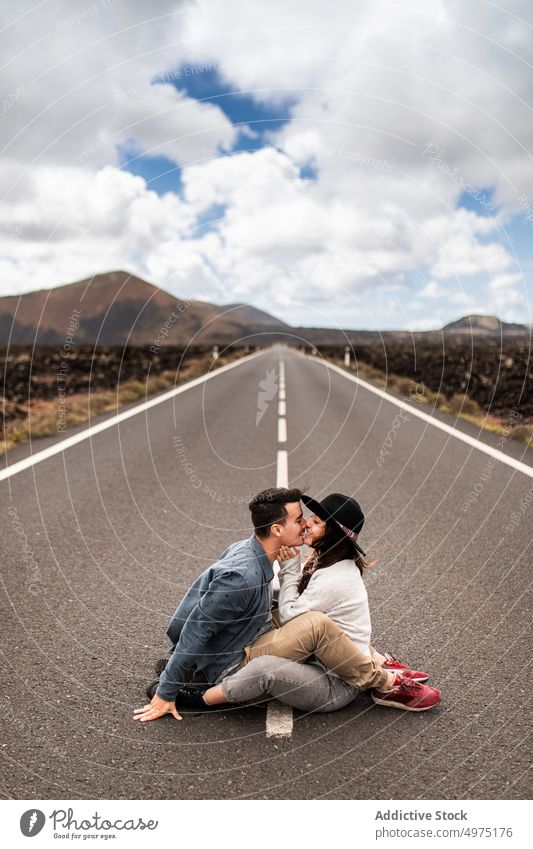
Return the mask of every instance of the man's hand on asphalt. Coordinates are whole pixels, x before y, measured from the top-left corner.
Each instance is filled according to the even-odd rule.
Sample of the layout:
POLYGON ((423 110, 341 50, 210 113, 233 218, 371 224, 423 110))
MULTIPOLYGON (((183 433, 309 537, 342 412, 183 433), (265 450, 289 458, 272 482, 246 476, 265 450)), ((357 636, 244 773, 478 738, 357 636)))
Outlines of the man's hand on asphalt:
POLYGON ((174 701, 167 701, 160 698, 155 694, 150 703, 139 709, 134 710, 134 714, 133 719, 143 722, 154 720, 159 718, 170 712, 177 721, 182 719, 176 708, 174 701))

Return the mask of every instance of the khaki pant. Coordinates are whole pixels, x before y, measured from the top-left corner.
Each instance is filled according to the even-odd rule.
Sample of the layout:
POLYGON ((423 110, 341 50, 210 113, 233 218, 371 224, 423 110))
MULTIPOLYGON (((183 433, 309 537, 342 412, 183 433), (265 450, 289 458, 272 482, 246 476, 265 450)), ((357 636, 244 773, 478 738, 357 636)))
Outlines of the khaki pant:
POLYGON ((249 646, 245 648, 241 668, 254 659, 265 656, 273 656, 303 663, 313 655, 329 670, 333 671, 350 686, 366 689, 371 688, 386 689, 391 686, 394 678, 393 674, 385 670, 371 657, 363 653, 329 617, 319 611, 311 611, 298 616, 280 627, 274 612, 273 617, 274 628, 259 637, 249 646))

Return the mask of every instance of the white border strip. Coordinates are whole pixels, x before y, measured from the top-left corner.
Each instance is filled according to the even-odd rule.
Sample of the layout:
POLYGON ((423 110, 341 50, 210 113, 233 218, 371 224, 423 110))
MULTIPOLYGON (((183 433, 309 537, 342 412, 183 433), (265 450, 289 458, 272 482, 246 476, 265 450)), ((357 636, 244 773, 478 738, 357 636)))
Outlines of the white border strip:
POLYGON ((90 426, 79 433, 58 442, 53 445, 5 468, 0 471, 0 481, 13 476, 83 441, 124 421, 164 402, 182 393, 240 365, 266 353, 270 349, 266 349, 241 358, 236 361, 216 369, 179 387, 168 391, 148 401, 142 403, 126 411, 117 414, 94 426, 90 426))
POLYGON ((461 441, 498 460, 503 463, 528 476, 533 478, 533 468, 474 438, 450 426, 402 401, 397 399, 385 391, 375 387, 358 377, 349 374, 340 367, 326 361, 305 357, 317 363, 317 361, 351 381, 359 385, 363 388, 395 405, 461 441))

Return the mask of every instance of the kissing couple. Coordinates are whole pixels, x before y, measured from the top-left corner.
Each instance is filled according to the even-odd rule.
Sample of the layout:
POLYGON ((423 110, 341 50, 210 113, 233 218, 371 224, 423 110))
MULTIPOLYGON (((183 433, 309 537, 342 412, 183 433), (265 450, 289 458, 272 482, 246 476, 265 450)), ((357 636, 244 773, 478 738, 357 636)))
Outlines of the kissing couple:
POLYGON ((414 670, 389 653, 379 653, 371 644, 371 619, 363 574, 370 567, 357 540, 364 523, 364 514, 356 499, 334 492, 319 502, 296 488, 271 488, 258 493, 249 504, 254 533, 248 538, 231 544, 193 583, 173 615, 167 630, 172 645, 169 658, 159 661, 156 670, 159 675, 145 690, 150 703, 134 711, 134 720, 152 721, 168 713, 180 721, 179 708, 201 711, 227 704, 255 703, 274 698, 304 712, 327 712, 341 709, 353 701, 362 690, 369 690, 376 705, 410 711, 427 711, 441 702, 440 690, 425 684, 429 674, 414 670), (279 563, 279 592, 276 610, 273 598, 274 561, 279 563), (304 544, 312 550, 303 564, 299 548, 304 544), (309 519, 304 518, 302 503, 313 513, 309 519))

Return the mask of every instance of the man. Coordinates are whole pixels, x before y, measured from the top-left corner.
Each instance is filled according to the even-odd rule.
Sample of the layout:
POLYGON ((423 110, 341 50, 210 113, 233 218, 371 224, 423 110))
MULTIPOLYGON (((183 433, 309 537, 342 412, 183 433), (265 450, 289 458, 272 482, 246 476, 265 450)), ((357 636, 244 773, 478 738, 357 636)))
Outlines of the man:
MULTIPOLYGON (((207 686, 217 683, 244 664, 268 652, 301 663, 314 656, 328 669, 334 670, 353 688, 389 690, 402 674, 387 671, 356 647, 341 629, 324 614, 317 611, 306 612, 273 631, 271 614, 273 565, 282 546, 302 546, 307 525, 300 502, 301 489, 274 488, 259 493, 249 505, 255 532, 251 537, 229 546, 218 561, 202 573, 189 590, 173 616, 167 632, 173 644, 172 654, 159 679, 147 688, 150 703, 134 711, 134 718, 149 722, 170 712, 175 719, 181 719, 176 707, 175 698, 191 697, 185 686, 193 673, 200 676, 207 686), (263 646, 267 631, 275 636, 276 650, 263 646)), ((207 703, 200 697, 199 704, 206 707, 207 703)))
POLYGON ((229 546, 218 561, 203 572, 188 591, 172 618, 167 633, 175 648, 161 676, 157 690, 149 705, 135 711, 134 718, 149 721, 169 713, 180 719, 174 702, 181 685, 189 680, 193 669, 211 684, 232 667, 238 668, 244 649, 271 626, 273 563, 281 546, 299 546, 303 544, 306 523, 300 502, 301 489, 274 488, 259 493, 249 505, 256 534, 229 546), (257 536, 258 532, 269 531, 263 539, 257 536))

